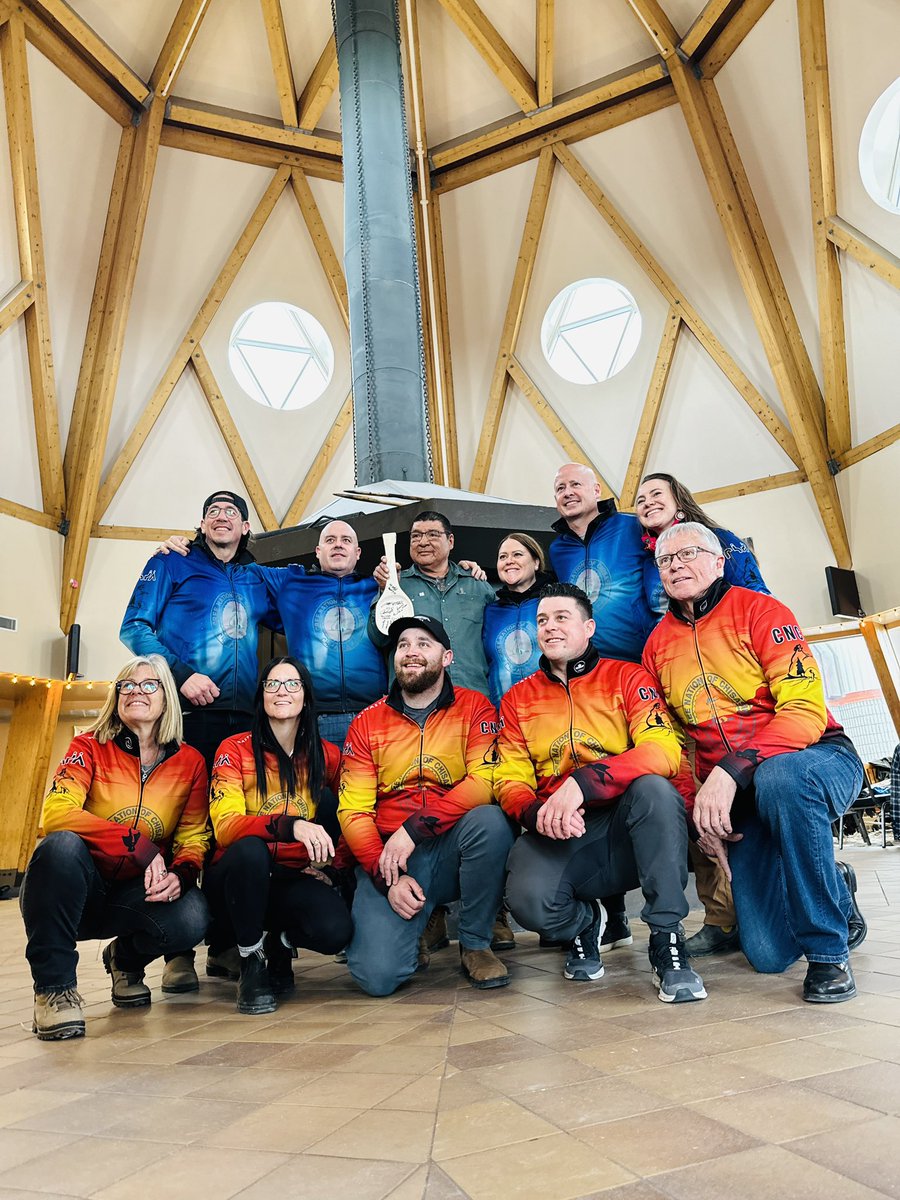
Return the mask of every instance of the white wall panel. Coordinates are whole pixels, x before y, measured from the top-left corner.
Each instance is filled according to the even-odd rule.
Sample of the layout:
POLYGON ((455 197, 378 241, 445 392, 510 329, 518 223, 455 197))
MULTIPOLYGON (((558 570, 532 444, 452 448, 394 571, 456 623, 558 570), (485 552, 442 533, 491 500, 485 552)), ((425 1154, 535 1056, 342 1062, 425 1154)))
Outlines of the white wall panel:
POLYGON ((178 9, 179 0, 153 0, 149 3, 139 3, 134 0, 73 0, 71 5, 79 15, 131 68, 144 81, 148 80, 178 9))
POLYGON ((842 270, 848 347, 848 370, 852 400, 851 407, 853 442, 858 444, 900 422, 900 292, 852 260, 845 259, 842 270))
POLYGON ((18 618, 17 631, 0 630, 0 671, 48 675, 60 666, 57 660, 57 650, 62 635, 59 628, 59 583, 63 539, 55 532, 0 514, 0 548, 6 568, 0 572, 0 614, 18 618))
POLYGON ((281 115, 261 4, 214 1, 207 16, 201 25, 176 81, 174 94, 206 103, 275 118, 280 121, 281 115))
POLYGON ((43 508, 35 438, 31 386, 28 365, 24 322, 20 319, 0 337, 0 461, 0 496, 39 510, 43 508))

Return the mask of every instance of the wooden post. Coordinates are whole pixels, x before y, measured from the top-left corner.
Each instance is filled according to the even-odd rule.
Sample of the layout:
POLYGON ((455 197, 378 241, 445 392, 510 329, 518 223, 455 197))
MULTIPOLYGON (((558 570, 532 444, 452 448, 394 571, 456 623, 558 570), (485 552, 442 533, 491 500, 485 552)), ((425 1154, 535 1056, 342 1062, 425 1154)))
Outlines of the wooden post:
POLYGON ((670 307, 661 339, 656 360, 621 493, 620 500, 622 508, 632 508, 646 464, 650 446, 657 423, 674 357, 682 322, 677 309, 670 307))
POLYGON ((9 872, 14 873, 16 882, 25 868, 34 846, 46 784, 51 749, 63 693, 63 681, 51 681, 49 686, 42 684, 20 688, 13 710, 0 782, 0 877, 9 880, 9 872))
POLYGON ((887 634, 879 623, 868 618, 860 620, 860 630, 866 643, 881 689, 898 737, 900 737, 900 695, 886 656, 882 639, 887 639, 887 634))

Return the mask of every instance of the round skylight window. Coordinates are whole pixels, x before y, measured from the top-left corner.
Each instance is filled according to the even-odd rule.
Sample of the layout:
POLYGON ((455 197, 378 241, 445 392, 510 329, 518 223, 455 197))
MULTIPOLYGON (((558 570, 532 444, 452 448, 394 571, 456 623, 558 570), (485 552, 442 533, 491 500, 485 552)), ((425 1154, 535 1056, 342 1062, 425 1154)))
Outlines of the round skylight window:
POLYGON ((334 365, 333 347, 324 328, 311 314, 286 302, 263 302, 245 311, 235 324, 229 340, 229 365, 243 391, 260 405, 284 411, 302 408, 318 399, 324 392, 332 377, 334 365))
POLYGON ((900 213, 900 79, 896 79, 874 104, 865 122, 859 144, 859 163, 861 178, 868 193, 875 202, 892 213, 900 213))
POLYGON ((549 305, 541 325, 541 341, 544 354, 551 367, 563 378, 573 383, 587 385, 603 382, 622 370, 632 358, 640 341, 642 321, 639 309, 633 297, 621 284, 607 278, 592 278, 574 282, 561 291, 549 305))

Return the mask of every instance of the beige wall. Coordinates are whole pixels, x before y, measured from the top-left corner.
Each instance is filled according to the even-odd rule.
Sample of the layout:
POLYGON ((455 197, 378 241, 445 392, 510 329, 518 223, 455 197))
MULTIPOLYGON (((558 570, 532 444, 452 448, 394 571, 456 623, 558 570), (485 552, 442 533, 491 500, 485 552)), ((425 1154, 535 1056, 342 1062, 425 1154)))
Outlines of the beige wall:
POLYGON ((5 515, 0 517, 0 614, 17 618, 18 626, 16 633, 0 629, 0 672, 25 672, 47 676, 64 668, 63 638, 59 628, 59 579, 61 567, 63 540, 57 533, 5 515))

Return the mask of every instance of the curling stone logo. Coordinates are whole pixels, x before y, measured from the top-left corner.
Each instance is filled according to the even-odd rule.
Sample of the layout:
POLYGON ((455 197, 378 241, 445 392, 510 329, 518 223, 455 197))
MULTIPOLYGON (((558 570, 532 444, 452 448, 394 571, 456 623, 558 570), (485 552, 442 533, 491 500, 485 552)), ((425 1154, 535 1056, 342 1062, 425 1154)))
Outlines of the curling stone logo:
POLYGON ((602 607, 608 598, 608 592, 611 582, 611 575, 605 564, 599 560, 589 560, 583 570, 571 581, 585 592, 595 609, 595 617, 598 604, 602 607))
POLYGON ((354 611, 346 606, 329 601, 320 605, 316 610, 313 617, 313 625, 316 635, 332 643, 347 643, 360 627, 360 623, 354 611))
POLYGON ((535 652, 535 645, 531 635, 528 630, 523 628, 509 627, 501 635, 498 640, 500 644, 501 656, 514 666, 521 666, 529 662, 535 652))
POLYGON ((213 607, 211 617, 212 627, 216 635, 223 643, 228 640, 235 641, 241 640, 247 635, 249 626, 248 613, 242 601, 231 592, 220 594, 213 607))

